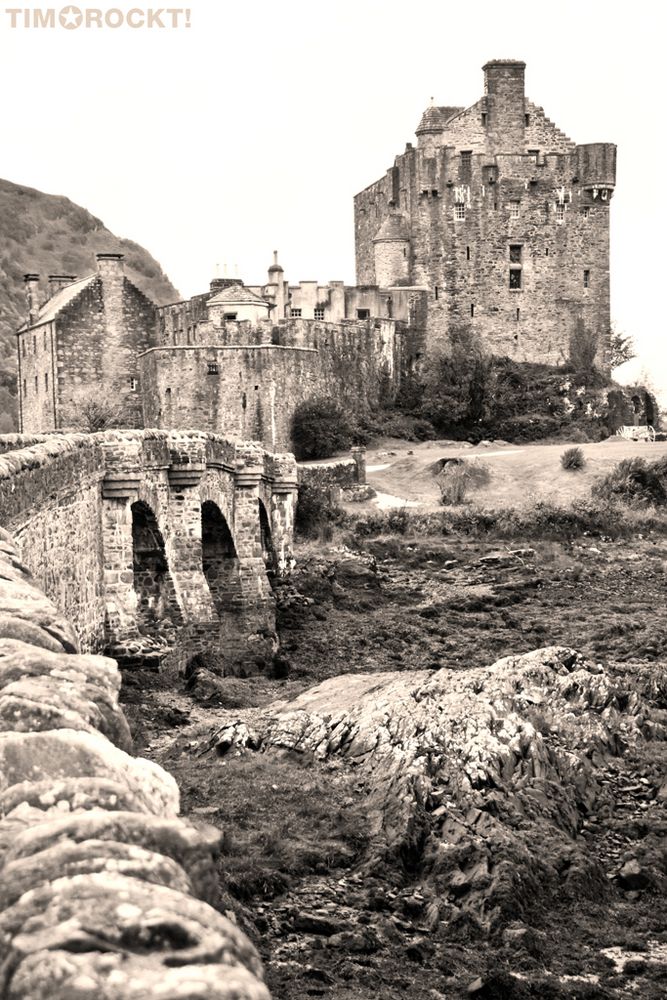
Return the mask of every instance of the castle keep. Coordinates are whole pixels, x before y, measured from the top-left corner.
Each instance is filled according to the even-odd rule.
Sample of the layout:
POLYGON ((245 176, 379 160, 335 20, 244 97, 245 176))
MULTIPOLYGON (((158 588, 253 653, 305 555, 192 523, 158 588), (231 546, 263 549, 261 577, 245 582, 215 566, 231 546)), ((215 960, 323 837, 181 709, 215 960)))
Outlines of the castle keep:
POLYGON ((427 339, 430 346, 445 346, 462 331, 492 353, 524 361, 560 364, 569 358, 571 338, 586 336, 597 341, 597 361, 604 367, 610 329, 609 302, 609 208, 615 182, 616 146, 605 142, 578 146, 548 119, 543 110, 524 95, 524 62, 497 59, 484 65, 485 95, 469 108, 429 106, 417 127, 417 148, 409 143, 385 175, 355 197, 355 236, 357 281, 361 284, 416 285, 428 288, 427 339))
POLYGON ((76 426, 79 392, 102 386, 121 402, 125 425, 138 428, 195 429, 263 443, 271 451, 291 450, 291 421, 297 405, 314 397, 333 396, 349 410, 377 406, 397 392, 404 376, 457 343, 518 361, 561 365, 582 351, 604 369, 609 368, 609 208, 615 182, 616 147, 609 143, 576 145, 524 94, 524 62, 497 60, 485 64, 485 95, 469 108, 431 105, 417 127, 417 147, 409 144, 385 175, 354 198, 357 286, 311 281, 290 285, 275 254, 264 284, 246 287, 239 279, 214 279, 207 291, 188 300, 158 307, 126 278, 119 254, 98 254, 98 272, 78 281, 70 276, 50 276, 47 301, 41 301, 39 275, 26 275, 29 320, 18 333, 20 427, 33 434, 76 426))

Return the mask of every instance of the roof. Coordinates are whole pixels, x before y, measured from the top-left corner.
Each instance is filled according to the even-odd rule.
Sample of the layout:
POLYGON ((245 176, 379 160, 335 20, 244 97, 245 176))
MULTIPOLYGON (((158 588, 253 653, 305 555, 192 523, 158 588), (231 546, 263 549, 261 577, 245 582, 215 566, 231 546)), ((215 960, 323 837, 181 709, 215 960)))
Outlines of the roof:
POLYGON ((261 305, 268 308, 269 304, 266 300, 255 293, 245 286, 241 285, 233 285, 223 289, 207 300, 207 305, 226 305, 249 304, 261 305))
POLYGON ((19 329, 24 330, 34 326, 40 325, 54 320, 60 311, 71 302, 99 276, 94 273, 69 284, 59 290, 41 306, 34 322, 30 325, 25 324, 19 329))
POLYGON ((430 132, 438 132, 443 130, 450 119, 464 110, 462 107, 446 106, 436 106, 432 103, 424 112, 415 133, 418 135, 430 132))
POLYGON ((409 241, 409 235, 404 217, 399 213, 392 213, 384 221, 374 238, 374 242, 385 241, 409 241))

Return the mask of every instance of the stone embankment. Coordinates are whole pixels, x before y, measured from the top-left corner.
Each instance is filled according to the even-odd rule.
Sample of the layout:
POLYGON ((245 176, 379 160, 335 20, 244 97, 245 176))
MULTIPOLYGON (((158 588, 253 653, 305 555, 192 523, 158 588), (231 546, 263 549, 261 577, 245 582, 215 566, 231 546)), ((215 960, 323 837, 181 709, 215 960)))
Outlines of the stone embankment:
POLYGON ((179 817, 179 793, 174 779, 158 765, 132 756, 130 731, 117 701, 121 678, 115 661, 97 655, 80 655, 74 629, 31 579, 10 536, 0 528, 0 997, 4 1000, 247 1000, 268 1000, 257 952, 231 918, 217 911, 218 887, 215 861, 222 835, 211 826, 191 824, 179 817))
MULTIPOLYGON (((622 857, 607 871, 592 854, 586 835, 590 822, 611 814, 615 807, 613 789, 606 777, 608 761, 649 739, 665 739, 667 717, 640 686, 615 680, 601 665, 566 647, 546 647, 521 656, 508 656, 487 668, 345 675, 329 679, 293 701, 268 708, 251 724, 230 724, 215 734, 211 742, 220 754, 235 746, 295 752, 350 768, 367 797, 366 814, 372 843, 366 862, 369 875, 397 864, 423 882, 423 898, 428 900, 429 926, 470 920, 478 930, 496 935, 515 919, 528 919, 560 898, 604 897, 609 879, 623 881, 622 857)), ((660 893, 667 885, 663 870, 645 858, 643 885, 660 893)), ((658 795, 645 805, 656 823, 665 806, 658 795)))

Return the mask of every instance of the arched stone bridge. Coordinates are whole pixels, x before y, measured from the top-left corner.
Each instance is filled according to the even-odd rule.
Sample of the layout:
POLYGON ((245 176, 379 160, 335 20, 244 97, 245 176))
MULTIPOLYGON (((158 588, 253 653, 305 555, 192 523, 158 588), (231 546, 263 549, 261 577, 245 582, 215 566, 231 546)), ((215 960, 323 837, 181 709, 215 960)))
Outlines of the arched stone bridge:
POLYGON ((289 560, 293 529, 297 470, 292 455, 271 455, 255 443, 237 443, 203 432, 117 430, 91 435, 57 435, 35 438, 8 436, 0 440, 0 523, 14 534, 24 560, 46 592, 73 621, 84 651, 110 650, 119 660, 165 651, 164 640, 189 653, 212 645, 235 662, 262 664, 274 649, 274 607, 269 577, 289 560))

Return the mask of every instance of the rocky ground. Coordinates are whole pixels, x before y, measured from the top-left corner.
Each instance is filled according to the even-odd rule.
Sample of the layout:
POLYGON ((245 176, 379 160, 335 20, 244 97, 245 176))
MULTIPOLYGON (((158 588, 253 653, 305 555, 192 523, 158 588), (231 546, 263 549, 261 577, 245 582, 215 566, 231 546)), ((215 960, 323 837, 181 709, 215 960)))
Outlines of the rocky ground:
POLYGON ((282 1000, 314 995, 346 1000, 376 997, 582 998, 663 997, 667 980, 667 918, 664 906, 666 805, 665 762, 667 627, 664 622, 667 540, 660 536, 619 541, 584 537, 569 542, 509 543, 389 536, 358 544, 342 537, 327 545, 304 545, 293 580, 278 590, 283 661, 275 678, 223 679, 201 667, 180 690, 148 671, 126 674, 125 704, 140 750, 176 775, 189 818, 215 823, 226 832, 219 870, 224 906, 234 910, 262 953, 272 994, 282 1000))

